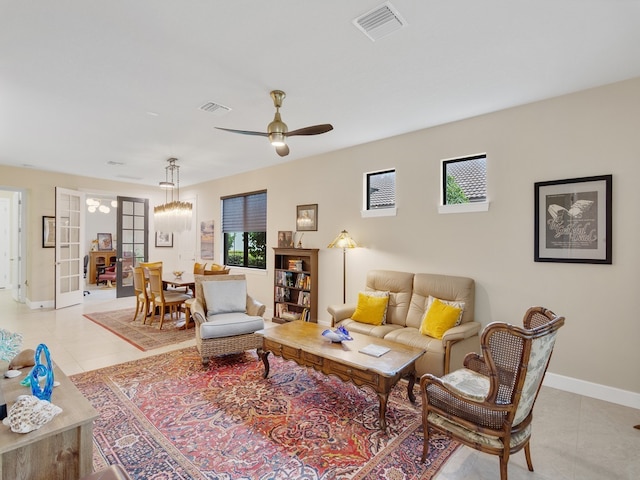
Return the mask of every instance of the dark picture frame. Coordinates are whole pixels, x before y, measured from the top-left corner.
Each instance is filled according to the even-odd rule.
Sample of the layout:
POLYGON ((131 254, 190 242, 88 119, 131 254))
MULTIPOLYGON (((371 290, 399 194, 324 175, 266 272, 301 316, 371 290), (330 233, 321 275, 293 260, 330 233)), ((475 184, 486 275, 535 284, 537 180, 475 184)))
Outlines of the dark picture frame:
POLYGON ((296 231, 317 231, 318 223, 318 204, 307 204, 305 205, 298 205, 296 208, 296 231))
POLYGON ((294 246, 293 231, 278 231, 278 248, 290 248, 294 246))
POLYGON ((98 249, 100 251, 109 251, 113 250, 112 233, 97 233, 98 249))
POLYGON ((534 262, 556 262, 571 263, 612 264, 612 174, 541 182, 536 182, 534 186, 534 262))
POLYGON ((173 233, 156 232, 155 241, 155 247, 173 247, 173 233))
POLYGON ((55 217, 51 216, 42 216, 42 248, 54 248, 56 239, 55 234, 55 217))

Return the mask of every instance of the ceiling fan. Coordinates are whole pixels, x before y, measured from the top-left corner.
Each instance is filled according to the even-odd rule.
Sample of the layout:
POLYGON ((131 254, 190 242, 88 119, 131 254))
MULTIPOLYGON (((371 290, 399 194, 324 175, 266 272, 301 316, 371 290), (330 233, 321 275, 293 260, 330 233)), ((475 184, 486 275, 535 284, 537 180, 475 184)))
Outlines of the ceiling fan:
POLYGON ((267 132, 261 132, 240 130, 218 127, 215 128, 226 131, 247 135, 251 135, 268 137, 270 142, 275 147, 277 154, 283 157, 289 154, 289 148, 286 142, 286 137, 306 135, 304 136, 322 134, 331 131, 334 127, 330 124, 323 124, 310 126, 291 131, 288 131, 288 127, 281 119, 279 110, 285 97, 285 92, 278 90, 273 90, 270 94, 276 109, 274 120, 267 126, 267 132))

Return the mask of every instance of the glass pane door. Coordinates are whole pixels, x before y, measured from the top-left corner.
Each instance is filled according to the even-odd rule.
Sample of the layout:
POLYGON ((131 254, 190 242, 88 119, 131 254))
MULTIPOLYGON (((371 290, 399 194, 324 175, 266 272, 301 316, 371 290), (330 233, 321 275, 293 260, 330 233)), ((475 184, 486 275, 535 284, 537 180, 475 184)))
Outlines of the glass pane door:
POLYGON ((58 309, 81 303, 83 299, 83 260, 81 256, 81 242, 85 236, 82 227, 84 216, 84 193, 56 187, 55 252, 55 308, 58 309))
POLYGON ((118 265, 117 272, 117 297, 134 296, 132 268, 147 260, 148 254, 148 199, 117 196, 118 205, 117 230, 118 239, 117 246, 118 265))

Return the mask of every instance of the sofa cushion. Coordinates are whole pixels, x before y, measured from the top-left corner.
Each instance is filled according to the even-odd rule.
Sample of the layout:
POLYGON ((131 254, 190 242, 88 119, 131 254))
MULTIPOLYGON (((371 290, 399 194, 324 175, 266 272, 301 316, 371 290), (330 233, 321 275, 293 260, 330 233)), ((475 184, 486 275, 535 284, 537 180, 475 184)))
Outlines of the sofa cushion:
POLYGON ((388 324, 379 325, 367 324, 350 319, 345 319, 337 324, 336 326, 343 326, 350 332, 360 333, 379 338, 384 338, 390 332, 403 329, 400 325, 388 324))
POLYGON ((414 273, 383 270, 372 270, 367 273, 366 284, 366 291, 386 291, 390 292, 386 318, 386 324, 394 324, 402 326, 406 326, 406 319, 411 299, 414 273))
POLYGON ((437 274, 417 273, 414 275, 413 290, 410 305, 405 324, 416 329, 420 328, 426 311, 430 296, 443 300, 452 301, 461 301, 465 303, 465 307, 463 313, 461 323, 474 321, 474 309, 475 287, 474 280, 470 278, 437 274))
MULTIPOLYGON (((222 313, 224 314, 208 315, 205 322, 200 325, 200 335, 202 339, 206 339, 228 337, 252 333, 265 327, 263 317, 247 315, 243 313, 222 313)), ((225 282, 210 282, 213 283, 227 283, 225 282)))
POLYGON ((246 312, 246 280, 225 280, 223 281, 218 281, 202 282, 202 288, 207 310, 207 316, 225 313, 241 312, 242 313, 246 312))
POLYGON ((457 320, 461 315, 462 310, 454 306, 445 304, 436 298, 431 302, 431 306, 427 311, 420 329, 421 334, 430 336, 434 338, 441 339, 446 331, 456 325, 457 320))
POLYGON ((386 323, 387 312, 389 303, 390 292, 389 291, 385 291, 367 290, 368 291, 359 292, 361 293, 368 296, 377 297, 386 297, 387 299, 387 303, 384 312, 383 316, 382 325, 386 323))
MULTIPOLYGON (((442 299, 438 299, 440 302, 460 309, 460 313, 458 318, 454 326, 460 325, 462 318, 464 314, 465 302, 461 301, 451 301, 442 299)), ((428 299, 425 315, 425 317, 433 302, 436 298, 430 295, 428 299)))
POLYGON ((380 325, 384 323, 388 304, 389 296, 388 292, 360 292, 358 295, 358 302, 355 311, 352 316, 352 319, 367 324, 380 325), (378 293, 387 293, 382 295, 378 293))

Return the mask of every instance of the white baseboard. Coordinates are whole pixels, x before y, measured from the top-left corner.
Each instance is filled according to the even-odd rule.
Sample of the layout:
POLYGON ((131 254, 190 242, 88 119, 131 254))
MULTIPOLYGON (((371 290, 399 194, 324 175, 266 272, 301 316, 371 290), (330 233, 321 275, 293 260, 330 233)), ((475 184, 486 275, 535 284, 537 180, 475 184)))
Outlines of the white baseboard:
POLYGON ((31 309, 35 309, 54 308, 55 304, 53 300, 47 301, 32 301, 28 299, 26 299, 25 304, 31 309))
POLYGON ((633 392, 599 384, 547 372, 544 380, 543 385, 565 391, 633 408, 640 409, 640 393, 633 392))

